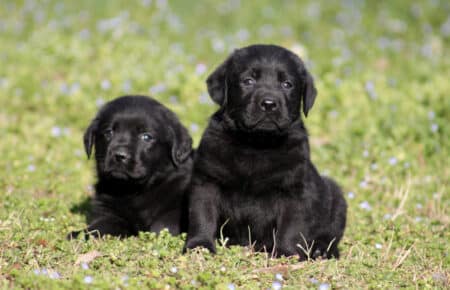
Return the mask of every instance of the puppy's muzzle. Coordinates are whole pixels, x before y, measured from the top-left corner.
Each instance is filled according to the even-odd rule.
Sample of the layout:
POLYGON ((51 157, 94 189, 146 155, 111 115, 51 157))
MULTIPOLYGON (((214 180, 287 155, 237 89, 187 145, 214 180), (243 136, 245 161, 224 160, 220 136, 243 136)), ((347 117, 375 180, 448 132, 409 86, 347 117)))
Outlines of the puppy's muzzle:
POLYGON ((124 164, 129 162, 131 156, 130 155, 125 149, 121 148, 118 149, 113 152, 113 155, 114 159, 117 163, 121 163, 124 164))
POLYGON ((263 112, 272 112, 278 110, 278 106, 279 107, 277 103, 274 99, 270 98, 264 98, 260 103, 260 107, 263 112))

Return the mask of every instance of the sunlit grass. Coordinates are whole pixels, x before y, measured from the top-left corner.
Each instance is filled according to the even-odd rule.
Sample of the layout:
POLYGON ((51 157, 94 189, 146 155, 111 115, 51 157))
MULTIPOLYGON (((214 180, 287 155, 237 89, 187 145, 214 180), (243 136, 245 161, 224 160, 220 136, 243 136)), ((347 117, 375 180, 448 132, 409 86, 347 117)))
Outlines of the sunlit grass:
POLYGON ((148 1, 1 1, 0 6, 0 158, 0 285, 4 288, 122 288, 180 288, 259 289, 283 287, 288 289, 367 288, 448 288, 450 284, 449 230, 450 140, 450 54, 450 5, 444 1, 269 1, 148 1), (298 262, 294 259, 270 259, 270 253, 256 253, 241 247, 223 248, 219 243, 216 257, 201 251, 180 255, 184 238, 146 233, 126 240, 108 239, 69 242, 64 239, 68 231, 85 227, 85 213, 94 180, 93 163, 83 155, 82 133, 101 104, 122 94, 150 94, 175 111, 190 130, 197 144, 209 116, 217 108, 208 98, 204 82, 208 74, 235 48, 252 43, 272 43, 285 46, 302 56, 314 76, 319 93, 317 101, 305 122, 311 137, 312 159, 322 173, 332 176, 342 185, 349 205, 347 230, 340 245, 342 256, 340 260, 298 262))

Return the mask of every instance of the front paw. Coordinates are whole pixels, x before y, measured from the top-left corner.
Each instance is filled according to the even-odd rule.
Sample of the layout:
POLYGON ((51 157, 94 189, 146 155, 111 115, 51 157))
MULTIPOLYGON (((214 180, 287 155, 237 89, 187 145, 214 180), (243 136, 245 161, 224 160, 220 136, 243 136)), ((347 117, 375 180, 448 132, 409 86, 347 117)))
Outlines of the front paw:
POLYGON ((70 232, 66 237, 67 240, 73 240, 81 238, 87 241, 88 240, 91 238, 97 239, 98 238, 102 237, 102 235, 98 230, 94 230, 84 229, 83 230, 75 231, 70 232))
POLYGON ((195 238, 188 238, 185 245, 183 249, 183 253, 186 253, 187 250, 192 249, 199 247, 201 247, 205 248, 214 255, 216 252, 214 241, 208 240, 209 239, 195 238))
POLYGON ((276 258, 285 257, 299 256, 299 254, 298 252, 295 248, 291 247, 277 247, 275 251, 275 256, 276 258))
MULTIPOLYGON (((80 235, 81 234, 85 235, 85 230, 80 230, 78 231, 73 231, 68 234, 67 234, 66 238, 67 240, 71 240, 78 239, 78 238, 80 235)), ((86 238, 85 236, 84 238, 86 238)))
POLYGON ((335 247, 330 249, 321 248, 317 248, 313 253, 312 258, 315 259, 321 258, 322 259, 329 259, 334 258, 338 259, 339 257, 339 252, 337 248, 335 247))

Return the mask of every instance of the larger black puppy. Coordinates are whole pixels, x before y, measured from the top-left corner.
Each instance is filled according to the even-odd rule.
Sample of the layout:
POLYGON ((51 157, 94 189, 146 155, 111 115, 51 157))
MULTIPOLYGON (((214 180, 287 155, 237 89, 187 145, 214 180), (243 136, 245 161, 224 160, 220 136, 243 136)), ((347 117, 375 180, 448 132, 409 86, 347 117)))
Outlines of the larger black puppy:
MULTIPOLYGON (((140 231, 158 232, 164 228, 176 235, 187 228, 187 216, 183 215, 183 201, 186 188, 189 184, 192 166, 191 137, 173 113, 155 100, 142 96, 123 96, 104 105, 85 133, 84 144, 88 158, 94 145, 98 181, 95 187, 96 192, 89 224, 87 231, 100 236, 107 234, 124 237, 136 234, 140 231)), ((69 237, 78 234, 74 232, 69 237)))
POLYGON ((210 75, 207 81, 208 91, 213 99, 221 108, 213 115, 203 136, 195 158, 189 202, 189 229, 185 249, 202 246, 215 253, 215 240, 222 226, 224 236, 229 238, 229 244, 245 245, 254 244, 257 250, 273 251, 278 256, 299 255, 302 260, 308 257, 339 257, 338 243, 343 235, 346 219, 346 203, 338 186, 331 180, 320 176, 310 160, 307 132, 300 117, 300 106, 302 102, 305 117, 315 101, 316 93, 312 78, 305 68, 299 57, 284 48, 271 45, 253 45, 236 51, 210 75))

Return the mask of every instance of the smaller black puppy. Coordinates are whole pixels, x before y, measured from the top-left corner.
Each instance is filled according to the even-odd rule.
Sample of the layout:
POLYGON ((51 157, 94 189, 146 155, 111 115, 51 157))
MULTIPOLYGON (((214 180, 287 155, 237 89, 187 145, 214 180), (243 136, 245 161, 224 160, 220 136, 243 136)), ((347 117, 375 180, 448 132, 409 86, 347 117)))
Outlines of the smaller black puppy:
MULTIPOLYGON (((88 158, 94 146, 98 181, 96 185, 89 225, 84 231, 97 236, 110 235, 124 237, 135 235, 140 231, 158 232, 166 227, 174 235, 186 230, 187 220, 183 207, 185 191, 190 181, 192 162, 192 141, 186 129, 181 124, 175 114, 156 101, 144 96, 123 96, 104 105, 90 125, 84 135, 84 144, 88 158)), ((72 232, 68 238, 76 237, 81 232, 72 232)))
POLYGON ((331 179, 320 176, 310 159, 308 136, 300 115, 301 104, 305 117, 313 105, 316 95, 313 80, 300 58, 288 50, 275 45, 254 45, 237 50, 209 76, 207 83, 210 96, 221 107, 210 119, 209 125, 204 133, 195 157, 189 201, 189 229, 185 249, 190 249, 201 246, 215 253, 215 239, 222 234, 229 239, 229 244, 244 245, 254 244, 255 249, 272 252, 277 256, 299 255, 301 260, 319 257, 339 257, 338 244, 343 235, 346 221, 346 203, 338 186, 331 179))

